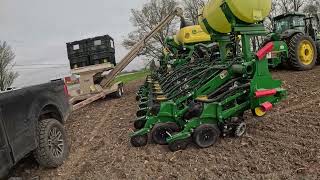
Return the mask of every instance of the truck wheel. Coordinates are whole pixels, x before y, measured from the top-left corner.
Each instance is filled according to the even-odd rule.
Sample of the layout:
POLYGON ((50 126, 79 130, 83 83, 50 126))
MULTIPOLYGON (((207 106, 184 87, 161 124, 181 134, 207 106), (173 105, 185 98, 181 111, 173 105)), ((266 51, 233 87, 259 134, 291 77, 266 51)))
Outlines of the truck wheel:
POLYGON ((55 168, 63 164, 64 161, 67 157, 69 153, 69 149, 67 141, 66 133, 65 132, 64 127, 60 122, 55 119, 48 119, 44 120, 41 120, 38 125, 38 147, 35 151, 34 154, 35 158, 40 165, 44 167, 51 168, 55 168))
POLYGON ((308 36, 301 33, 298 33, 291 38, 289 42, 289 64, 293 69, 302 71, 304 70, 308 70, 312 69, 315 65, 317 58, 317 49, 314 41, 308 36))

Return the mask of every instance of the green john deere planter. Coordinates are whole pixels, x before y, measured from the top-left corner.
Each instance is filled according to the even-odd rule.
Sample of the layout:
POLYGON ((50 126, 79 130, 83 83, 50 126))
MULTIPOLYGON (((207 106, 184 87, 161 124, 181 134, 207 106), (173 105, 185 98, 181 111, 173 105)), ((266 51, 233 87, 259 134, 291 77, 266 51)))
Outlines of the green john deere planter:
POLYGON ((267 55, 276 50, 282 49, 286 50, 285 41, 271 41, 267 43, 256 52, 252 52, 251 39, 260 36, 266 36, 267 33, 262 22, 263 18, 267 16, 271 7, 271 0, 234 1, 228 0, 226 1, 210 1, 198 19, 204 32, 210 33, 211 39, 219 44, 219 57, 213 60, 195 59, 195 63, 189 63, 176 69, 171 73, 156 78, 148 77, 147 82, 149 90, 148 95, 140 99, 140 102, 145 103, 137 113, 140 121, 140 127, 136 126, 137 130, 131 136, 131 144, 136 147, 144 146, 148 143, 149 135, 155 143, 163 145, 167 144, 171 151, 184 150, 191 141, 201 148, 205 148, 215 144, 220 137, 230 135, 238 137, 242 136, 246 130, 246 125, 243 115, 247 109, 257 116, 263 116, 287 95, 286 90, 282 89, 280 80, 274 80, 269 72, 267 55))

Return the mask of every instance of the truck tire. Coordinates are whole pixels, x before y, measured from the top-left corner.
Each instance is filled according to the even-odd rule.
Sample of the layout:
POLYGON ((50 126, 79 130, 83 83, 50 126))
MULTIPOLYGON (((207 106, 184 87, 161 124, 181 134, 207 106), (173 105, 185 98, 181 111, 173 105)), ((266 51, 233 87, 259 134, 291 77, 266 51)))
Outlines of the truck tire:
POLYGON ((65 132, 64 127, 58 120, 54 119, 47 119, 39 121, 38 126, 37 132, 38 136, 38 147, 34 152, 34 156, 37 161, 41 166, 49 168, 55 168, 63 164, 64 160, 66 159, 69 154, 69 149, 67 141, 67 137, 65 132))
POLYGON ((299 33, 292 36, 289 42, 289 64, 293 69, 302 71, 311 69, 315 66, 317 57, 317 49, 314 41, 308 36, 301 33, 299 33))

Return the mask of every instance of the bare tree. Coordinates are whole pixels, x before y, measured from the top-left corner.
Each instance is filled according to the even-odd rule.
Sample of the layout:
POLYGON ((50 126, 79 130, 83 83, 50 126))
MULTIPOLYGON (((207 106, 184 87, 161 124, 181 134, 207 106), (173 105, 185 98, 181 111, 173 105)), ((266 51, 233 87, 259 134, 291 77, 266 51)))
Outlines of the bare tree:
POLYGON ((272 1, 276 1, 278 6, 279 6, 282 12, 282 13, 297 12, 301 11, 303 7, 309 3, 310 3, 310 0, 277 0, 279 1, 274 0, 272 1))
POLYGON ((316 5, 312 4, 309 4, 305 6, 303 10, 304 13, 314 14, 318 12, 318 7, 316 5))
MULTIPOLYGON (((137 42, 143 37, 165 17, 177 7, 178 3, 174 0, 152 0, 145 4, 141 10, 132 9, 131 11, 132 15, 131 20, 136 30, 128 34, 128 38, 124 40, 122 44, 128 49, 129 49, 137 42)), ((146 46, 140 54, 145 56, 149 58, 161 58, 162 50, 165 44, 165 39, 169 36, 174 34, 178 29, 178 24, 175 19, 171 24, 166 27, 161 31, 153 38, 148 42, 146 46)))
POLYGON ((208 1, 209 0, 183 0, 182 2, 184 7, 185 17, 189 20, 195 25, 198 24, 198 17, 199 11, 203 10, 202 9, 208 1))
POLYGON ((292 5, 289 4, 291 0, 279 0, 281 1, 277 1, 276 5, 279 6, 280 10, 284 13, 286 13, 290 12, 291 7, 290 6, 292 5))
POLYGON ((311 0, 311 2, 306 5, 303 10, 303 12, 311 14, 316 14, 319 10, 320 12, 320 0, 311 0))
POLYGON ((293 3, 293 9, 295 12, 300 11, 303 6, 304 5, 308 2, 305 0, 293 0, 292 5, 293 3))
POLYGON ((278 15, 279 15, 280 10, 281 11, 278 4, 280 2, 273 0, 272 3, 272 5, 271 10, 269 14, 264 22, 266 28, 270 31, 274 30, 273 29, 273 18, 278 15))
POLYGON ((273 23, 272 21, 274 17, 279 15, 282 14, 292 12, 301 12, 303 9, 304 13, 306 11, 312 10, 311 9, 318 5, 318 6, 320 5, 315 3, 318 1, 319 2, 320 0, 272 0, 272 8, 270 13, 266 21, 265 20, 265 24, 268 30, 272 30, 273 26, 272 27, 273 23), (312 7, 307 7, 310 5, 312 7))
POLYGON ((14 72, 12 69, 14 65, 13 61, 15 57, 15 55, 13 51, 9 45, 5 41, 1 42, 0 40, 0 91, 4 91, 5 90, 13 84, 14 80, 18 77, 18 73, 14 72))

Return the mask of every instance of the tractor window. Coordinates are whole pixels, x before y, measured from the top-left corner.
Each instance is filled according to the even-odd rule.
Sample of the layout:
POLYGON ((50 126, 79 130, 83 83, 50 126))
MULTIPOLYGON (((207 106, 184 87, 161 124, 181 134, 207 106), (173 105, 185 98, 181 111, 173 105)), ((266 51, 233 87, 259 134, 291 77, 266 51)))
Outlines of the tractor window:
POLYGON ((292 22, 292 26, 295 27, 304 27, 305 26, 304 19, 301 17, 293 17, 292 22))
POLYGON ((290 22, 288 18, 284 18, 284 19, 277 20, 275 23, 275 30, 277 33, 281 33, 289 29, 290 29, 290 25, 289 22, 290 22))
POLYGON ((305 31, 305 26, 304 17, 300 16, 296 16, 298 17, 293 17, 292 20, 292 28, 303 32, 305 31))

